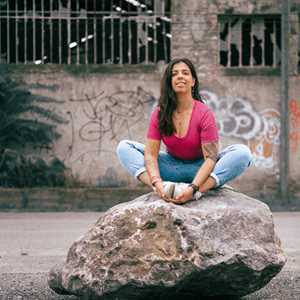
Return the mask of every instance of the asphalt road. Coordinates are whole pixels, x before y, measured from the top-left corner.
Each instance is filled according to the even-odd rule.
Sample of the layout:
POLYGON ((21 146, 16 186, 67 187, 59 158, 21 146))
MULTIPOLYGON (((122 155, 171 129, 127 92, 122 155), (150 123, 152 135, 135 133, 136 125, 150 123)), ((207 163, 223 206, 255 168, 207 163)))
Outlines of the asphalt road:
MULTIPOLYGON (((47 287, 47 273, 53 265, 63 261, 72 242, 86 232, 96 221, 101 214, 96 212, 82 213, 67 213, 0 213, 0 300, 39 299, 61 300, 66 299, 78 299, 72 296, 58 296, 47 287)), ((300 212, 294 212, 288 213, 274 213, 275 228, 282 242, 284 250, 288 258, 288 262, 279 275, 274 278, 265 288, 242 299, 249 300, 300 300, 300 212)))

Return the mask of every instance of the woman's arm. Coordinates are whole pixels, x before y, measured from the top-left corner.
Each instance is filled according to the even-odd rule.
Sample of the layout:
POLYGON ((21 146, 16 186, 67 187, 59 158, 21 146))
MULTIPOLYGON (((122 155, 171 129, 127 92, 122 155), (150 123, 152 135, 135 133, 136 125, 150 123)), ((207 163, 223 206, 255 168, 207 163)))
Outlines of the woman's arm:
POLYGON ((205 182, 210 175, 213 170, 217 160, 218 154, 218 146, 219 148, 218 142, 214 142, 210 143, 207 143, 202 145, 202 150, 204 158, 204 162, 198 171, 192 183, 198 186, 199 187, 205 182))
POLYGON ((145 165, 147 173, 148 174, 150 183, 154 189, 160 196, 161 198, 166 199, 163 189, 163 183, 160 174, 158 163, 158 156, 160 148, 160 140, 148 139, 147 138, 146 143, 144 156, 145 158, 145 165))
POLYGON ((160 178, 160 174, 158 166, 158 160, 157 162, 158 155, 160 148, 160 140, 148 139, 146 141, 144 157, 145 157, 145 165, 148 175, 151 181, 151 178, 156 177, 160 178))

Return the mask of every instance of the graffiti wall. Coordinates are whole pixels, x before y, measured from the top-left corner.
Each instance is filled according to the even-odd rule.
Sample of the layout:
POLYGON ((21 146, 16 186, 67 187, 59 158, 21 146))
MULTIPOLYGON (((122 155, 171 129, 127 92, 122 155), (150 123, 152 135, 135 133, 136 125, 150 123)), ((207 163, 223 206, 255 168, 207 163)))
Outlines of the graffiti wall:
POLYGON ((274 109, 266 109, 262 111, 257 111, 254 106, 254 102, 243 98, 231 96, 218 96, 214 93, 210 91, 203 91, 201 94, 203 98, 210 107, 215 112, 220 134, 223 137, 235 138, 242 143, 247 144, 250 148, 253 154, 254 159, 253 163, 257 168, 261 168, 272 173, 278 173, 278 160, 280 137, 280 116, 278 111, 274 109))
MULTIPOLYGON (((63 137, 53 145, 53 155, 62 159, 72 172, 82 182, 93 185, 102 186, 125 186, 136 183, 122 168, 116 156, 115 150, 120 140, 125 139, 130 139, 144 142, 150 114, 159 96, 159 75, 146 77, 140 80, 138 75, 134 78, 119 77, 115 75, 105 76, 92 76, 84 78, 75 78, 71 76, 61 75, 53 76, 53 74, 48 76, 32 77, 29 83, 32 91, 56 98, 61 103, 54 108, 61 111, 67 121, 59 129, 63 137)), ((277 180, 279 172, 280 128, 280 113, 272 101, 274 94, 268 98, 263 96, 263 101, 251 92, 257 87, 254 83, 252 87, 248 83, 250 92, 241 97, 238 89, 214 89, 207 88, 201 91, 201 95, 205 102, 215 113, 221 139, 221 147, 236 143, 242 143, 249 146, 253 154, 254 159, 250 174, 254 178, 247 176, 247 186, 250 180, 254 182, 264 177, 266 173, 271 175, 268 180, 277 180)), ((292 156, 300 152, 300 103, 295 99, 291 99, 289 104, 290 122, 290 144, 292 156)), ((259 93, 269 95, 269 88, 267 84, 259 93)), ((239 86, 242 81, 236 81, 234 85, 239 86)))
POLYGON ((74 153, 75 143, 90 143, 94 145, 91 151, 99 154, 103 152, 110 152, 114 153, 114 149, 109 148, 109 141, 118 143, 122 138, 134 138, 131 133, 134 128, 144 123, 149 113, 149 110, 155 101, 154 96, 146 91, 141 87, 137 87, 136 90, 121 91, 110 94, 106 91, 99 91, 96 96, 87 94, 82 98, 75 99, 71 98, 67 102, 78 104, 79 108, 79 112, 83 117, 81 118, 82 122, 78 127, 77 124, 76 115, 78 111, 67 111, 69 116, 71 135, 72 138, 69 144, 65 159, 73 163, 88 153, 74 153))
POLYGON ((136 89, 119 91, 101 90, 96 93, 86 94, 81 98, 69 98, 67 101, 73 109, 67 112, 69 119, 69 139, 68 144, 64 145, 65 151, 64 161, 79 175, 85 169, 83 177, 89 181, 93 181, 96 175, 96 184, 101 186, 114 185, 124 185, 126 181, 119 179, 120 166, 116 158, 115 151, 118 143, 123 139, 143 140, 149 115, 153 104, 155 101, 153 94, 147 91, 138 85, 136 89))
POLYGON ((123 139, 131 139, 144 142, 146 130, 150 113, 156 100, 153 91, 157 91, 158 79, 153 80, 149 75, 148 86, 134 79, 121 80, 116 76, 92 76, 87 79, 57 74, 56 78, 51 75, 37 77, 33 76, 28 84, 33 93, 44 94, 58 100, 61 104, 52 106, 67 122, 59 127, 59 132, 63 135, 53 146, 53 154, 49 151, 48 155, 56 156, 62 159, 79 181, 88 184, 103 186, 125 186, 130 179, 120 165, 115 154, 115 150, 119 142, 123 139), (53 82, 58 85, 53 90, 53 82))

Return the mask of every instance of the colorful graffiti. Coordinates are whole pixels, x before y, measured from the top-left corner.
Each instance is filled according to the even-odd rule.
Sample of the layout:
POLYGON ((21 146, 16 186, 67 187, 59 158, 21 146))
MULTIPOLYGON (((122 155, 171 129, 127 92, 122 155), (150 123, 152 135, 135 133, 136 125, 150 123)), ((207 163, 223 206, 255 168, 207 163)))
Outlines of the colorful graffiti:
POLYGON ((290 142, 291 152, 294 153, 296 152, 300 145, 300 105, 295 99, 291 99, 289 103, 290 123, 290 132, 289 136, 290 142))
POLYGON ((201 95, 209 107, 215 112, 216 118, 221 136, 241 139, 246 143, 247 143, 253 154, 254 160, 254 165, 259 168, 263 168, 272 172, 278 172, 278 158, 280 138, 280 115, 278 111, 273 109, 269 109, 257 112, 249 101, 243 98, 229 96, 219 97, 215 94, 209 91, 202 91, 201 95))
POLYGON ((279 173, 278 165, 278 161, 280 138, 280 115, 278 111, 271 109, 260 112, 261 119, 263 125, 261 130, 255 138, 248 140, 248 145, 253 155, 254 159, 254 166, 266 169, 271 169, 275 170, 275 172, 279 173))

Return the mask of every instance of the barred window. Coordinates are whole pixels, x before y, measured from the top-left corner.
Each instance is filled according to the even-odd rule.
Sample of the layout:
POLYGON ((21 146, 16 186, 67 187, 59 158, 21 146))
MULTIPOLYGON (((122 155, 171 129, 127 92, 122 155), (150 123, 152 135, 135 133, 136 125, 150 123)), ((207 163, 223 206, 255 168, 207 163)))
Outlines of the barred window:
POLYGON ((237 16, 232 15, 230 16, 219 16, 219 40, 220 44, 219 53, 219 63, 225 67, 269 67, 275 68, 280 65, 281 39, 281 22, 280 15, 271 15, 237 16))
POLYGON ((161 60, 166 62, 170 61, 171 31, 171 0, 42 0, 0 0, 0 62, 11 64, 45 64, 49 63, 58 64, 152 64, 161 60))

